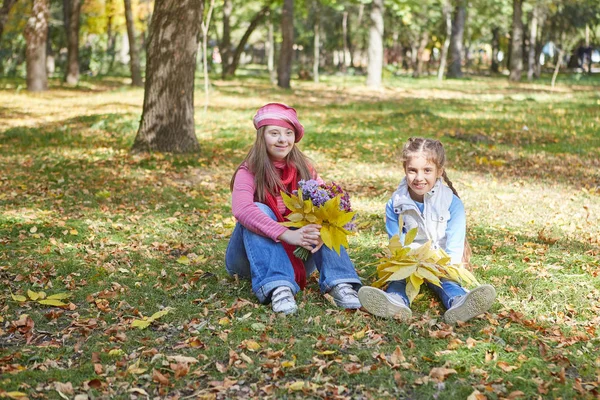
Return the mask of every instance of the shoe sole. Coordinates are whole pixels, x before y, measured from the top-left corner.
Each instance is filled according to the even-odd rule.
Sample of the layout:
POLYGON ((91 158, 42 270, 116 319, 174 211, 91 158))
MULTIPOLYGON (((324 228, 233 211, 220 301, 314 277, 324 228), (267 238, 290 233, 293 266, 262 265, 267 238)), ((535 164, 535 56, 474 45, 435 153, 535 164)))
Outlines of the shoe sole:
POLYGON ((359 299, 363 307, 371 314, 384 318, 394 318, 403 321, 408 321, 412 316, 411 310, 407 307, 397 305, 391 302, 382 290, 372 287, 361 287, 358 293, 359 299))
POLYGON ((486 312, 494 303, 496 296, 496 292, 493 286, 489 285, 482 285, 469 292, 463 304, 455 309, 449 310, 444 314, 444 319, 447 324, 455 324, 459 321, 465 322, 477 316, 486 312))

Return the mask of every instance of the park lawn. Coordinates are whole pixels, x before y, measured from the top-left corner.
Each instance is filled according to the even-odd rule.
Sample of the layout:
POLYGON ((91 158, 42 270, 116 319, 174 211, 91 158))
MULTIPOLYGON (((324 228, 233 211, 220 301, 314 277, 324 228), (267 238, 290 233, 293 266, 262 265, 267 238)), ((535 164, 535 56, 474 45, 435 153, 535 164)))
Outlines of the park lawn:
POLYGON ((533 84, 509 84, 505 78, 478 78, 439 82, 433 79, 388 78, 382 91, 365 90, 362 77, 326 77, 323 83, 293 82, 293 91, 276 90, 264 78, 248 77, 232 81, 214 81, 207 114, 203 109, 204 94, 198 81, 196 123, 202 153, 189 156, 129 154, 141 113, 143 90, 129 88, 119 79, 87 79, 75 90, 54 82, 48 93, 28 94, 20 81, 0 80, 0 397, 59 398, 183 398, 441 398, 445 399, 596 398, 600 392, 600 79, 564 77, 553 91, 546 80, 533 84), (224 252, 235 222, 230 213, 229 179, 254 140, 251 119, 257 107, 274 100, 296 106, 307 133, 300 146, 313 159, 322 177, 340 183, 350 191, 358 217, 359 234, 350 238, 350 255, 366 285, 372 281, 376 261, 387 244, 383 218, 384 205, 403 175, 398 159, 402 144, 412 135, 440 138, 448 151, 448 172, 466 206, 476 277, 497 288, 498 300, 489 313, 454 328, 443 323, 441 303, 425 289, 414 302, 412 322, 404 324, 376 318, 362 311, 342 311, 319 293, 316 275, 310 278, 307 289, 296 297, 301 308, 295 316, 278 316, 256 301, 248 282, 229 277, 224 268, 224 252), (65 295, 63 307, 39 303, 43 296, 65 295), (135 328, 142 320, 148 328, 135 328))

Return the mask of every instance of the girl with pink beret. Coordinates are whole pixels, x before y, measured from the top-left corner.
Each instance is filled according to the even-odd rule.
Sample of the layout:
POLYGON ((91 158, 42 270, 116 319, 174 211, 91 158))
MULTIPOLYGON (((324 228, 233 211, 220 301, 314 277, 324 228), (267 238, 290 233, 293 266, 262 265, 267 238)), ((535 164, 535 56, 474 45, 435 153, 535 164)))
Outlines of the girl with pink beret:
POLYGON ((309 160, 296 145, 304 135, 304 128, 298 119, 296 109, 280 103, 269 103, 259 109, 253 119, 256 135, 255 142, 245 159, 236 170, 231 180, 232 200, 232 212, 237 221, 226 252, 226 268, 229 274, 251 279, 253 291, 262 304, 270 303, 274 312, 289 314, 296 312, 298 308, 294 297, 297 292, 305 287, 307 278, 316 268, 319 272, 319 285, 322 292, 330 294, 338 306, 349 309, 360 308, 357 292, 361 282, 343 246, 340 255, 323 245, 320 235, 320 226, 312 224, 296 229, 280 225, 288 211, 280 195, 281 190, 288 194, 297 189, 299 180, 320 179, 309 160), (298 246, 311 250, 311 254, 305 262, 293 255, 293 251, 298 246))

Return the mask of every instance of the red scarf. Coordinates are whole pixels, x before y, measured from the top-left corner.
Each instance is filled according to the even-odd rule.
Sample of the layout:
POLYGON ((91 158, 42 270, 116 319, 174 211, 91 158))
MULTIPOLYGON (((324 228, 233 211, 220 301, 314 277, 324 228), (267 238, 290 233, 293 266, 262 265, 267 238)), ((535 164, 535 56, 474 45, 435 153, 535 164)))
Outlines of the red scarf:
MULTIPOLYGON (((282 244, 290 260, 294 270, 295 280, 302 290, 306 285, 306 272, 303 261, 294 255, 293 253, 296 248, 297 247, 282 241, 282 244)), ((281 170, 281 180, 285 188, 285 191, 289 194, 298 188, 298 178, 297 169, 292 165, 288 165, 287 162, 283 168, 275 167, 279 170, 281 170)), ((280 214, 277 204, 277 200, 275 196, 267 191, 265 194, 266 203, 276 216, 278 222, 284 222, 284 216, 290 213, 290 210, 286 210, 284 214, 280 214)))

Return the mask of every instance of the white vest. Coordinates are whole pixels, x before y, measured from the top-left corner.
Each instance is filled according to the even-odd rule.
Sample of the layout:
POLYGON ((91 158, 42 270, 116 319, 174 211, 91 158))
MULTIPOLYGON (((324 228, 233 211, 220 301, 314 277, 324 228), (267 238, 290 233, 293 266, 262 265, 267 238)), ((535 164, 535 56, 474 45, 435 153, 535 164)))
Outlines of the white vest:
POLYGON ((422 214, 410 196, 405 177, 401 182, 397 190, 392 194, 392 204, 395 213, 403 217, 404 227, 407 232, 418 226, 418 232, 413 243, 410 247, 417 247, 431 240, 432 248, 440 248, 445 249, 446 241, 446 233, 447 223, 450 218, 449 208, 453 199, 453 193, 451 189, 443 184, 442 179, 438 178, 432 190, 424 195, 424 209, 422 214))

